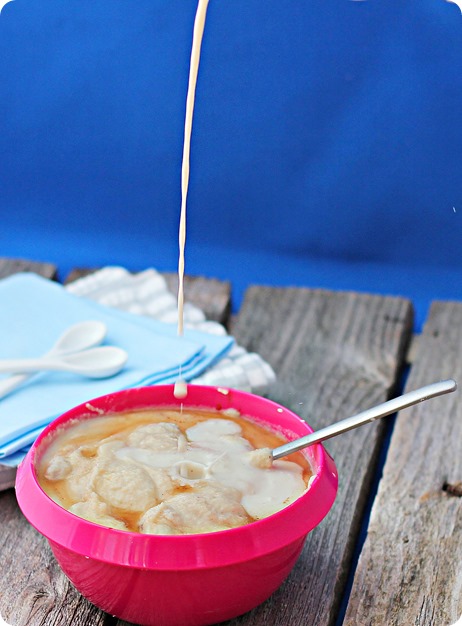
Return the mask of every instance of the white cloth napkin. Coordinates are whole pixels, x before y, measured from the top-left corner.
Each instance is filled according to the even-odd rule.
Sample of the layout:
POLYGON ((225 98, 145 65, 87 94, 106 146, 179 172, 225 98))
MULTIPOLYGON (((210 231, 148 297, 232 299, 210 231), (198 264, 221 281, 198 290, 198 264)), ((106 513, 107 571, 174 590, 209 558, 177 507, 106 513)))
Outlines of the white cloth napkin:
POLYGON ((0 402, 0 460, 2 464, 15 465, 23 458, 24 452, 50 420, 69 408, 87 400, 125 387, 175 382, 181 364, 183 377, 191 383, 227 386, 262 394, 267 392, 275 377, 272 368, 256 354, 251 354, 235 344, 221 324, 206 321, 203 312, 188 303, 185 307, 185 337, 179 338, 176 334, 177 310, 175 297, 170 293, 162 276, 153 269, 134 275, 119 267, 107 267, 65 287, 31 274, 18 274, 0 281, 0 358, 31 357, 45 353, 65 329, 73 323, 87 319, 99 319, 108 325, 107 343, 125 348, 129 354, 127 365, 121 373, 111 378, 100 380, 91 380, 60 372, 39 374, 0 402))
MULTIPOLYGON (((175 297, 168 289, 165 279, 154 269, 149 269, 137 274, 132 274, 123 268, 110 266, 102 269, 88 276, 71 283, 67 288, 70 293, 97 301, 102 304, 133 313, 150 317, 159 321, 173 324, 177 324, 177 302, 175 297)), ((267 394, 276 378, 272 367, 256 353, 250 353, 234 342, 229 351, 202 374, 192 379, 190 383, 228 387, 263 395, 267 394)), ((226 329, 217 322, 207 320, 203 311, 186 301, 184 309, 185 328, 221 336, 227 336, 226 329)))

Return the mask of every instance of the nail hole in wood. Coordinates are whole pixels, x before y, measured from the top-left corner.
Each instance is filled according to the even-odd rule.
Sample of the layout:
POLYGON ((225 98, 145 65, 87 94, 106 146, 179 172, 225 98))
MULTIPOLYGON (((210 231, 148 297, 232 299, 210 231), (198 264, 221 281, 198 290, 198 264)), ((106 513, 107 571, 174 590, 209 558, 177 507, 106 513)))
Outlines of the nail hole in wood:
POLYGON ((402 323, 402 321, 401 317, 397 316, 394 316, 387 314, 384 315, 384 319, 386 322, 397 323, 395 324, 402 323))
POLYGON ((452 483, 445 482, 443 485, 442 489, 450 495, 457 497, 462 497, 462 482, 452 483))

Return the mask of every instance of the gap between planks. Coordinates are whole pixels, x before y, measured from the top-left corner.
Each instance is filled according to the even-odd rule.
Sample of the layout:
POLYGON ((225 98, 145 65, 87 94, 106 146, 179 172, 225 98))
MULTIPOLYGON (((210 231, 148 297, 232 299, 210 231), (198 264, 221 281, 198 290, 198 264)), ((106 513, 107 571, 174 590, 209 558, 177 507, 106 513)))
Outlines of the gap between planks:
MULTIPOLYGON (((416 405, 397 417, 381 481, 371 514, 367 536, 359 559, 344 622, 344 626, 449 626, 456 623, 462 615, 462 499, 459 487, 462 481, 462 415, 458 389, 455 393, 416 405)), ((406 391, 434 381, 449 378, 462 382, 462 303, 434 302, 416 349, 406 391)))

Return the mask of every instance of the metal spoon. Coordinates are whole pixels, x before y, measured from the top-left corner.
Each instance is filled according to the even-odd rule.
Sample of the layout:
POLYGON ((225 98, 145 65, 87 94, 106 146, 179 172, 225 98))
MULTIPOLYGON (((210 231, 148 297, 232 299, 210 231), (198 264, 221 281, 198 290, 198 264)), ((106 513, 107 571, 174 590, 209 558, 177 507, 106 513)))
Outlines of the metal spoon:
MULTIPOLYGON (((61 335, 53 346, 43 357, 51 357, 65 355, 81 351, 100 344, 104 339, 107 330, 105 324, 99 321, 93 320, 76 323, 71 326, 61 335)), ((21 384, 30 378, 34 374, 16 374, 4 380, 0 381, 0 398, 3 398, 21 384)))
POLYGON ((382 417, 392 414, 400 410, 431 398, 455 391, 457 387, 457 383, 452 378, 425 386, 385 402, 346 419, 321 429, 309 435, 294 440, 270 451, 271 455, 271 460, 275 460, 314 444, 336 436, 382 417))
POLYGON ((128 356, 125 350, 117 347, 105 346, 66 355, 51 357, 45 357, 34 359, 21 359, 0 361, 0 372, 4 373, 13 372, 25 372, 46 370, 63 371, 68 371, 88 377, 93 378, 102 378, 111 376, 120 371, 127 361, 128 356))

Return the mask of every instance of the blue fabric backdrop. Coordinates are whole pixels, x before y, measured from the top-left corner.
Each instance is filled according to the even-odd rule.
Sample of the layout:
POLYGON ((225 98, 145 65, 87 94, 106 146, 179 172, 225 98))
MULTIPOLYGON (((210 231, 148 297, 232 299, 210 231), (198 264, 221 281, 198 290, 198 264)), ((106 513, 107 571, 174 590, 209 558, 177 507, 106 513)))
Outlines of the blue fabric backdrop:
MULTIPOLYGON (((431 297, 459 298, 462 292, 462 16, 459 7, 444 0, 210 0, 199 78, 192 147, 192 168, 188 210, 187 271, 233 280, 236 306, 248 283, 292 284, 404 294, 415 299, 419 324, 431 297)), ((0 255, 54 261, 66 272, 72 267, 116 263, 135 270, 149 266, 171 270, 176 269, 183 125, 192 30, 197 0, 14 0, 0 13, 0 255)))

